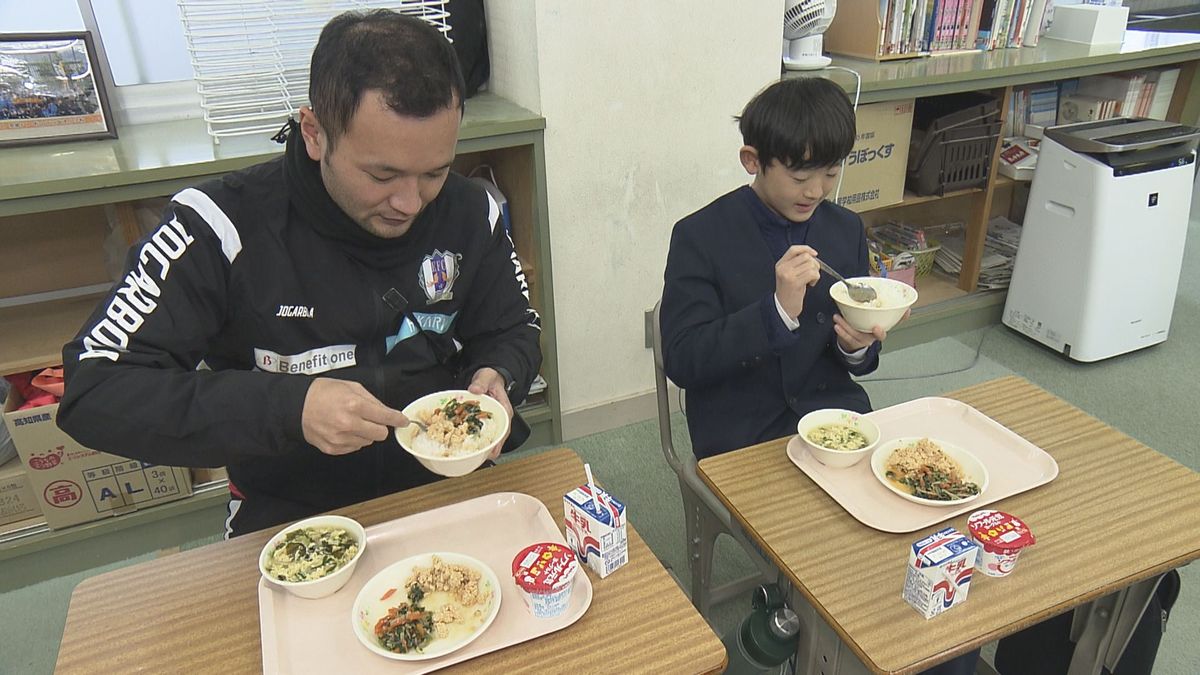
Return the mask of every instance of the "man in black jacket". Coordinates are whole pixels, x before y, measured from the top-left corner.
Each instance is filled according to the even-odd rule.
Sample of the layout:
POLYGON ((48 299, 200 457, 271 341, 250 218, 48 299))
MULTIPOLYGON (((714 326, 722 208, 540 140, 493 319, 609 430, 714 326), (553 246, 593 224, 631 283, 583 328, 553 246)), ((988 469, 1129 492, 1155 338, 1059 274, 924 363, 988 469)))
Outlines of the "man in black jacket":
POLYGON ((243 533, 436 480, 394 442, 389 429, 409 422, 398 408, 427 393, 461 386, 496 397, 509 409, 523 398, 540 365, 540 319, 529 303, 527 284, 495 203, 484 190, 450 171, 463 111, 464 87, 453 49, 437 31, 419 19, 382 11, 340 14, 325 27, 312 56, 309 107, 301 108, 298 123, 290 122, 284 156, 176 194, 157 230, 130 250, 125 275, 64 351, 67 386, 57 419, 60 426, 87 447, 155 463, 189 466, 228 466, 231 486, 229 533, 243 533))

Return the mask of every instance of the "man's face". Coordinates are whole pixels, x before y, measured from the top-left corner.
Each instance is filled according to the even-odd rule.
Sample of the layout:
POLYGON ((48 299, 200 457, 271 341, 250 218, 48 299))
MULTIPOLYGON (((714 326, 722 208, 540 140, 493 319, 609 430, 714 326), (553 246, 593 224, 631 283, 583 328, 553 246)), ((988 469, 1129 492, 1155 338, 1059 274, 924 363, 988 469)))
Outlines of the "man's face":
POLYGON ((788 220, 794 222, 805 222, 810 218, 817 207, 837 186, 840 166, 795 170, 791 170, 777 160, 772 160, 768 167, 761 164, 754 149, 747 146, 742 149, 742 161, 748 172, 755 175, 751 187, 768 207, 788 220))
POLYGON ((438 195, 446 180, 454 155, 462 115, 455 103, 426 118, 402 116, 388 108, 379 92, 372 90, 365 93, 347 128, 330 151, 329 140, 312 110, 307 108, 301 110, 301 129, 309 157, 319 162, 324 185, 334 202, 364 230, 382 238, 395 238, 406 234, 421 211, 438 195))

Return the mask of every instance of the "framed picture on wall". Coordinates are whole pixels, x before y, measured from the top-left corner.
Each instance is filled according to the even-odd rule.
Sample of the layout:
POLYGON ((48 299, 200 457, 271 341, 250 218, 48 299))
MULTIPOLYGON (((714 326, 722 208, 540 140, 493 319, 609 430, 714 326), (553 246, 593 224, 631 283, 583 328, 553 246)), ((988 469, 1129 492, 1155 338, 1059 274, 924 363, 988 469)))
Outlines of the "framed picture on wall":
POLYGON ((0 146, 8 146, 117 137, 116 131, 90 32, 12 34, 0 33, 0 146))

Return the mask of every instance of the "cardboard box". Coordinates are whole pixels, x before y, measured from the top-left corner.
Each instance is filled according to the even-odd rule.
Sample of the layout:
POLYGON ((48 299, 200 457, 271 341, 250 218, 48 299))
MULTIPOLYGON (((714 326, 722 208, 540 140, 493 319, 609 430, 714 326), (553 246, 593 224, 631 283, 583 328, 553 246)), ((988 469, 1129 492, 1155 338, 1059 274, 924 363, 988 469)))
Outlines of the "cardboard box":
POLYGON ((861 105, 856 112, 857 125, 856 142, 846 162, 836 203, 856 212, 860 212, 897 203, 903 199, 905 179, 914 111, 914 99, 861 105))
POLYGON ((192 482, 192 486, 199 486, 215 482, 228 480, 228 475, 226 467, 219 467, 215 468, 191 468, 192 482))
POLYGON ((38 516, 41 514, 40 506, 29 484, 25 469, 19 458, 15 458, 0 467, 0 526, 38 516))
POLYGON ((967 597, 979 548, 971 539, 950 526, 912 544, 902 597, 924 617, 928 619, 964 602, 967 597))
POLYGON ((58 428, 56 422, 57 404, 19 410, 22 401, 17 391, 11 390, 5 403, 4 416, 31 488, 49 527, 55 529, 121 514, 190 496, 192 489, 189 469, 153 465, 84 448, 58 428))
POLYGON ((564 522, 567 543, 575 553, 581 563, 592 569, 602 579, 628 562, 628 549, 625 505, 600 488, 596 488, 596 499, 592 500, 592 491, 586 484, 564 495, 564 522))
POLYGON ((1122 6, 1105 6, 1085 4, 1055 6, 1052 20, 1045 36, 1047 38, 1092 45, 1117 45, 1122 44, 1128 20, 1129 8, 1122 6))

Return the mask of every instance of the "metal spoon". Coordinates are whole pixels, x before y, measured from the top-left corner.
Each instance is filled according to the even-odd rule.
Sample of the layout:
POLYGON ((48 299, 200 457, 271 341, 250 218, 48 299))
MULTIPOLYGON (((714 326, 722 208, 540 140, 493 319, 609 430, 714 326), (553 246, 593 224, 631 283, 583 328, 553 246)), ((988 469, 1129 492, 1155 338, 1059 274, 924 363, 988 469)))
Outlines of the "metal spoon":
POLYGON ((428 428, 424 423, 419 421, 415 419, 410 418, 408 426, 412 426, 414 425, 418 427, 418 433, 428 433, 428 428))
POLYGON ((818 264, 822 270, 831 276, 845 284, 850 299, 856 302, 865 303, 875 300, 877 296, 875 290, 871 287, 865 284, 848 281, 837 272, 821 260, 817 259, 818 264))

